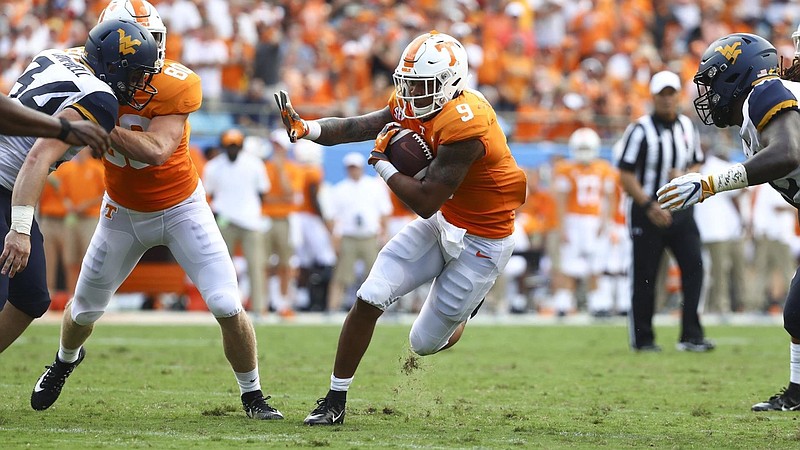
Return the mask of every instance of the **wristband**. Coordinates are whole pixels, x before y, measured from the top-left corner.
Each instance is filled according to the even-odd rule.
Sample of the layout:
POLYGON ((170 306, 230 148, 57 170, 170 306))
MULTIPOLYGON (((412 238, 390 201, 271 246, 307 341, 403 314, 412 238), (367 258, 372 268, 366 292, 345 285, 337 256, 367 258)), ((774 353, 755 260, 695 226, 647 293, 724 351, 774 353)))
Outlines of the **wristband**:
POLYGON ((387 182, 394 174, 398 173, 398 171, 393 164, 388 161, 382 160, 374 164, 375 169, 380 176, 387 182))
POLYGON ((712 183, 711 187, 714 193, 744 188, 748 186, 748 182, 746 170, 741 163, 737 163, 721 173, 709 177, 712 183))
POLYGON ((61 130, 57 137, 57 139, 64 141, 68 136, 72 129, 70 122, 66 119, 62 117, 59 119, 61 123, 61 130))
POLYGON ((314 120, 305 121, 308 129, 308 132, 304 138, 310 140, 315 140, 320 137, 321 133, 321 127, 318 122, 314 120))
POLYGON ((10 229, 15 231, 21 234, 30 235, 34 213, 34 206, 24 205, 14 205, 11 209, 11 222, 10 229))

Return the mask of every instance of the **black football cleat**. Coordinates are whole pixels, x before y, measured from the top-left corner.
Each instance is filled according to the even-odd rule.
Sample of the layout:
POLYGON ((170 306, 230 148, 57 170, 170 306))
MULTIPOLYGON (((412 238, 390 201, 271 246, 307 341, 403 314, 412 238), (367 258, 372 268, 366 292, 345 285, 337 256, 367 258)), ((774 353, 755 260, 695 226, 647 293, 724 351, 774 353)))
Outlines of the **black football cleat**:
POLYGON ((785 387, 779 393, 774 395, 767 400, 756 404, 751 407, 752 411, 760 412, 763 411, 800 411, 800 398, 796 397, 790 396, 788 391, 785 387))
POLYGON ((304 419, 304 424, 309 425, 326 425, 343 424, 345 416, 345 402, 338 401, 325 397, 317 400, 317 407, 304 419))
POLYGON ((282 420, 284 417, 280 411, 270 406, 266 401, 271 398, 270 396, 264 397, 261 390, 258 390, 242 394, 242 402, 244 410, 249 418, 261 420, 282 420))
POLYGON ((65 382, 67 378, 71 373, 83 360, 86 353, 83 347, 81 347, 78 359, 72 363, 67 363, 60 361, 57 354, 53 364, 46 367, 45 372, 41 375, 36 384, 31 395, 31 407, 35 410, 45 410, 54 404, 58 398, 65 382))

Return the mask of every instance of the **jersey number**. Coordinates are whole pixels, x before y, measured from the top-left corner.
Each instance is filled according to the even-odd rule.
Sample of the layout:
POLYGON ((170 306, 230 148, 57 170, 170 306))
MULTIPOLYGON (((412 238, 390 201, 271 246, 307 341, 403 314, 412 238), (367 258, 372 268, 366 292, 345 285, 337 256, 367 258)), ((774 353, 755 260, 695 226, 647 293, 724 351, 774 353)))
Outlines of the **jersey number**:
POLYGON ((456 110, 461 116, 461 121, 466 122, 474 118, 474 114, 469 104, 465 103, 461 103, 456 106, 456 110))
MULTIPOLYGON (((109 149, 104 155, 106 160, 112 164, 119 167, 124 167, 129 166, 134 169, 141 169, 149 166, 149 164, 130 159, 120 153, 116 152, 112 149, 109 149)), ((137 115, 129 114, 124 114, 119 119, 119 126, 136 132, 146 131, 151 120, 137 115)))
POLYGON ((8 96, 18 99, 25 106, 53 116, 59 109, 67 98, 71 93, 80 92, 80 89, 71 81, 57 81, 45 84, 28 90, 29 86, 34 82, 34 75, 41 73, 55 63, 47 57, 40 56, 34 59, 33 63, 37 63, 37 67, 32 68, 21 75, 17 81, 21 86, 8 96), (41 105, 35 99, 40 96, 48 96, 51 98, 41 105))
POLYGON ((601 200, 601 180, 598 176, 579 176, 576 180, 576 201, 579 206, 590 206, 599 204, 601 200))
POLYGON ((191 70, 185 66, 181 64, 173 62, 171 63, 163 69, 162 73, 182 81, 187 79, 190 74, 191 74, 191 70))

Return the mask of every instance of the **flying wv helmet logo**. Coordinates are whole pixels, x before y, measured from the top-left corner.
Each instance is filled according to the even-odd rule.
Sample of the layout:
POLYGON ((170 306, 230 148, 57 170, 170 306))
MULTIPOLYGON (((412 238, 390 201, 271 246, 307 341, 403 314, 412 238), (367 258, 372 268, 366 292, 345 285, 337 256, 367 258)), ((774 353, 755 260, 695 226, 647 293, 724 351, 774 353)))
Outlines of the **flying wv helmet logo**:
POLYGON ((119 41, 119 53, 122 55, 130 55, 135 54, 137 50, 136 47, 142 44, 139 39, 132 39, 132 37, 126 34, 124 30, 120 28, 118 32, 120 36, 119 41))
POLYGON ((731 64, 735 64, 738 57, 743 51, 739 48, 743 42, 739 41, 732 44, 723 46, 719 46, 714 49, 714 51, 721 53, 731 64))

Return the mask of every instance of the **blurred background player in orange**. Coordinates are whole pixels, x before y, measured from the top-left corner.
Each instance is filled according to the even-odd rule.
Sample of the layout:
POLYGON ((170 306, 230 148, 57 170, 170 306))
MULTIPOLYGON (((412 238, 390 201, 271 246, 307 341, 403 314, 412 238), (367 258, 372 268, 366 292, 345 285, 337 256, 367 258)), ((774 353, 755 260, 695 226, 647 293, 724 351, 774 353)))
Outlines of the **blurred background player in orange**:
POLYGON ((602 259, 606 256, 597 253, 599 240, 606 239, 611 216, 609 197, 614 188, 613 168, 607 161, 599 158, 601 141, 599 135, 592 128, 580 128, 571 135, 569 141, 570 158, 558 162, 554 168, 554 188, 560 227, 559 232, 560 252, 559 267, 555 268, 553 305, 557 315, 562 316, 574 311, 577 305, 578 282, 584 282, 587 308, 592 315, 607 316, 610 310, 609 299, 602 298, 602 294, 597 288, 597 280, 601 270, 602 259))
POLYGON ((39 216, 38 220, 41 232, 44 237, 44 250, 45 254, 48 289, 53 297, 58 290, 58 281, 59 275, 64 269, 65 251, 67 235, 65 231, 65 219, 67 215, 67 210, 64 200, 59 177, 61 170, 49 174, 39 201, 38 210, 39 216))
POLYGON ((64 243, 64 268, 66 272, 66 285, 68 292, 74 292, 78 277, 81 261, 88 247, 99 219, 104 190, 104 169, 101 161, 91 157, 90 149, 84 149, 72 160, 64 165, 59 176, 61 183, 60 187, 68 213, 65 218, 64 229, 66 236, 64 243))
POLYGON ((293 152, 301 170, 301 202, 291 219, 291 237, 297 260, 298 272, 296 283, 296 305, 300 310, 324 311, 327 305, 329 285, 337 258, 333 244, 331 232, 323 218, 320 199, 324 186, 323 149, 319 144, 309 140, 300 140, 293 144, 293 152))
POLYGON ((270 134, 269 139, 272 146, 272 153, 265 162, 265 166, 270 188, 263 197, 262 214, 268 221, 269 225, 264 237, 266 262, 269 298, 280 316, 286 318, 294 316, 294 303, 290 290, 293 272, 291 259, 294 251, 290 237, 290 215, 299 207, 303 178, 303 169, 289 157, 289 150, 292 145, 284 129, 277 129, 270 134), (271 288, 273 275, 277 277, 279 289, 275 293, 271 288))

